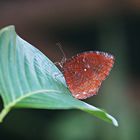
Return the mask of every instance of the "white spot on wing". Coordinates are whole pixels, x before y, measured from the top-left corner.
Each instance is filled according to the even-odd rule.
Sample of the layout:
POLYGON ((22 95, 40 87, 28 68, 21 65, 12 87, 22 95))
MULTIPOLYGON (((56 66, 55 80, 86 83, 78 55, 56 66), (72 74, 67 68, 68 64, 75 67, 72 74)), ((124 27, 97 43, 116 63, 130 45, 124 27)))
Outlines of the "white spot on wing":
POLYGON ((84 70, 85 71, 87 71, 86 67, 84 70))
POLYGON ((83 92, 84 96, 86 93, 87 92, 83 92))
POLYGON ((80 94, 76 94, 75 97, 78 97, 79 95, 80 94))
POLYGON ((98 51, 96 51, 96 54, 99 55, 101 53, 98 51))

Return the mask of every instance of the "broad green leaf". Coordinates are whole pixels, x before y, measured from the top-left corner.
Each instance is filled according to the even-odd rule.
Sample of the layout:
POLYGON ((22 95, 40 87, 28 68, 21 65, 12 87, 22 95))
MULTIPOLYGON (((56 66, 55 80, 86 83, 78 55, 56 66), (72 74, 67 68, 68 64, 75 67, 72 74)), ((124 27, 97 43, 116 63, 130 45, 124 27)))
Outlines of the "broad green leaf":
POLYGON ((53 109, 79 109, 89 113, 101 119, 111 123, 118 127, 117 121, 111 116, 104 111, 77 99, 73 98, 71 94, 66 85, 64 78, 62 74, 56 66, 42 53, 37 49, 21 38, 16 34, 14 26, 8 26, 0 31, 0 95, 2 98, 4 107, 0 115, 0 123, 3 119, 12 108, 18 108, 53 109))

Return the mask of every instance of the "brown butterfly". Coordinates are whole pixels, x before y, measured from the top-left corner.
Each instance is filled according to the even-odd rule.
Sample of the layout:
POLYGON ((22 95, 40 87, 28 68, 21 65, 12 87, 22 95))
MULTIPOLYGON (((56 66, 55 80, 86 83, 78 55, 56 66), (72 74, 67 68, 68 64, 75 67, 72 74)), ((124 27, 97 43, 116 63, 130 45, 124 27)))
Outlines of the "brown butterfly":
POLYGON ((94 95, 97 93, 100 87, 103 80, 108 76, 110 71, 113 66, 114 62, 114 58, 113 55, 103 52, 94 51, 84 52, 76 55, 69 59, 65 59, 65 55, 62 49, 60 48, 64 55, 64 57, 61 63, 61 65, 66 82, 69 89, 74 97, 78 99, 85 99, 94 95))

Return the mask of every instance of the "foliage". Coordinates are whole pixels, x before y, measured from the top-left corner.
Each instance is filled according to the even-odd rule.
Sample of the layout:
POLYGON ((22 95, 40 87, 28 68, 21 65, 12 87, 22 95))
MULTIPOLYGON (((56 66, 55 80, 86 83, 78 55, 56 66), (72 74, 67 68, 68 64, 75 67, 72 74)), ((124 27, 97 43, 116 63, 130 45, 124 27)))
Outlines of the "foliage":
POLYGON ((24 108, 47 109, 79 109, 83 111, 87 112, 103 120, 111 123, 118 127, 117 121, 111 116, 104 111, 77 99, 73 98, 71 94, 66 85, 64 78, 58 68, 42 53, 37 49, 27 42, 25 41, 16 34, 14 26, 10 26, 3 28, 0 32, 0 95, 2 98, 4 106, 0 116, 1 123, 3 119, 12 108, 24 108), (60 75, 62 76, 55 76, 60 75))

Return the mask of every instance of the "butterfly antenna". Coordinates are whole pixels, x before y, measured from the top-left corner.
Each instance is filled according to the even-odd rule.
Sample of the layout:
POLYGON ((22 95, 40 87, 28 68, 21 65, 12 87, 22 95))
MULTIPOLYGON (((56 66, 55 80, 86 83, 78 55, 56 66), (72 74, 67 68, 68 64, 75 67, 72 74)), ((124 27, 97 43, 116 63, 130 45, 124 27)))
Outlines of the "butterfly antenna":
POLYGON ((66 60, 66 56, 62 48, 62 46, 60 42, 56 43, 56 44, 59 48, 63 55, 63 57, 61 61, 62 65, 66 60))

